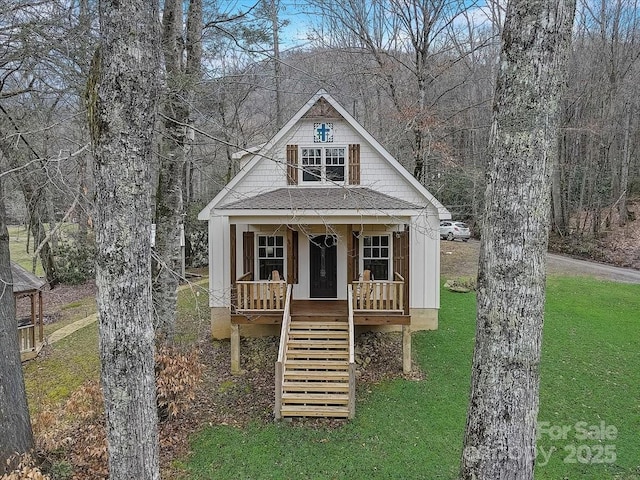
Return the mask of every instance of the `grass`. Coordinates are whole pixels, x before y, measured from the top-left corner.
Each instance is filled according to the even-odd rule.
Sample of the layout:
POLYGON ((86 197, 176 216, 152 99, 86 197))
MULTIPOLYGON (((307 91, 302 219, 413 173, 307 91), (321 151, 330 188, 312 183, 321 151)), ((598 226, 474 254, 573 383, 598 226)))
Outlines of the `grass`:
POLYGON ((44 325, 44 334, 47 336, 56 331, 74 322, 82 319, 97 312, 96 298, 92 296, 67 304, 60 309, 61 318, 53 323, 44 325))
MULTIPOLYGON (((454 294, 443 289, 439 331, 414 334, 414 353, 428 377, 424 381, 395 380, 378 385, 358 401, 356 418, 336 429, 315 429, 288 423, 253 425, 243 429, 226 426, 207 427, 192 438, 192 455, 180 463, 191 479, 294 479, 385 479, 389 478, 452 479, 456 477, 460 457, 467 404, 474 331, 475 299, 474 294, 454 294)), ((536 474, 537 479, 579 478, 584 479, 640 479, 640 443, 636 440, 640 426, 640 353, 638 346, 640 327, 637 317, 640 306, 640 286, 610 283, 577 277, 550 277, 543 346, 540 421, 555 429, 568 428, 566 438, 557 438, 547 433, 541 436, 538 448, 553 452, 545 463, 539 458, 536 474), (579 421, 586 426, 605 424, 612 439, 582 438, 579 421), (610 426, 617 430, 613 436, 610 426)))
MULTIPOLYGON (((31 412, 35 412, 44 404, 58 403, 66 399, 81 385, 88 380, 99 378, 98 330, 96 322, 83 328, 52 346, 49 353, 25 364, 24 371, 28 399, 31 412)), ((209 313, 207 292, 207 284, 200 284, 191 290, 187 289, 179 292, 178 298, 179 320, 177 327, 176 342, 187 344, 197 336, 195 329, 208 328, 209 313)), ((66 306, 73 313, 61 323, 67 324, 96 312, 95 298, 91 297, 66 306)), ((65 325, 58 325, 59 329, 65 325)))
POLYGON ((88 379, 97 378, 99 374, 99 365, 97 335, 97 324, 94 323, 61 340, 53 346, 50 354, 27 363, 24 368, 25 381, 30 409, 35 411, 44 404, 56 403, 65 399, 88 379))
MULTIPOLYGON (((10 240, 10 250, 11 260, 17 263, 31 273, 33 265, 33 252, 37 246, 34 249, 32 242, 30 244, 30 253, 27 253, 26 249, 27 235, 27 230, 25 226, 10 226, 8 229, 10 240)), ((39 256, 36 263, 36 269, 35 273, 37 276, 44 277, 44 271, 39 256)))
MULTIPOLYGON (((31 273, 33 266, 33 252, 38 247, 33 245, 33 238, 28 238, 28 233, 26 225, 18 225, 16 226, 9 226, 8 229, 10 240, 10 250, 11 260, 17 263, 31 273), (29 254, 26 250, 26 243, 29 239, 29 254)), ((77 230, 77 225, 72 223, 64 223, 57 231, 60 238, 64 239, 69 237, 73 232, 77 230)), ((36 262, 36 269, 35 274, 40 277, 44 277, 44 271, 39 256, 36 262)), ((47 230, 51 229, 51 225, 46 225, 47 230)))

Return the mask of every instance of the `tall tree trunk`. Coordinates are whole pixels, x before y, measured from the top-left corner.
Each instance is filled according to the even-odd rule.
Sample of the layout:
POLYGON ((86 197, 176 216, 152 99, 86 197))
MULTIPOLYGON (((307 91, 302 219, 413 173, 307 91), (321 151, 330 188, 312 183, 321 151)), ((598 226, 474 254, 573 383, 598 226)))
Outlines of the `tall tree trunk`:
POLYGON ((477 323, 470 396, 460 477, 464 479, 533 479, 538 404, 539 368, 544 303, 550 198, 550 174, 556 158, 560 107, 559 97, 575 8, 575 0, 513 0, 508 3, 496 90, 491 145, 491 159, 487 174, 487 186, 478 279, 477 323))
POLYGON ((103 0, 99 3, 101 46, 95 57, 88 85, 88 113, 95 158, 94 167, 96 194, 96 275, 102 386, 104 395, 110 479, 159 479, 159 465, 151 289, 151 251, 150 242, 151 222, 150 167, 152 155, 152 142, 158 97, 159 37, 156 25, 159 14, 157 0, 130 0, 126 2, 103 0))
MULTIPOLYGON (((45 223, 47 222, 47 178, 43 162, 32 146, 21 133, 20 129, 9 113, 2 109, 10 124, 9 128, 19 134, 21 142, 19 147, 14 143, 8 143, 6 134, 0 129, 0 150, 6 159, 10 168, 19 172, 17 176, 20 187, 23 194, 29 218, 28 225, 28 230, 33 237, 35 251, 45 239, 46 235, 45 223), (29 162, 28 158, 36 158, 33 163, 29 162)), ((40 250, 40 258, 47 280, 51 287, 55 286, 57 282, 57 277, 53 252, 48 241, 40 250)), ((33 257, 33 269, 35 274, 36 257, 33 257)))
POLYGON ((269 4, 267 8, 271 22, 272 30, 273 51, 274 71, 274 78, 276 98, 276 129, 278 130, 283 126, 282 99, 282 87, 281 82, 282 78, 280 56, 279 33, 279 17, 278 19, 279 2, 275 0, 269 0, 269 4))
POLYGON ((627 203, 629 176, 629 169, 631 161, 631 148, 630 144, 631 128, 631 120, 633 112, 633 105, 627 102, 626 107, 626 116, 625 123, 624 140, 622 156, 622 161, 620 179, 620 186, 621 192, 618 203, 619 221, 619 227, 627 224, 629 217, 629 212, 627 203))
MULTIPOLYGON (((175 330, 177 307, 177 290, 181 272, 181 257, 180 234, 184 211, 182 191, 185 165, 185 151, 188 145, 188 125, 190 113, 190 105, 200 69, 200 58, 189 58, 185 66, 182 61, 186 41, 182 41, 182 2, 175 0, 166 0, 163 17, 163 45, 166 73, 167 90, 163 104, 163 136, 160 149, 161 153, 159 177, 156 199, 156 240, 155 247, 157 258, 154 264, 153 286, 156 327, 156 335, 172 340, 175 330)), ((192 42, 201 42, 195 31, 202 23, 201 19, 202 13, 201 0, 190 1, 188 28, 192 42)), ((199 54, 199 50, 192 47, 187 52, 192 55, 199 54)))
POLYGON ((0 475, 11 470, 14 464, 7 464, 7 460, 16 453, 21 454, 30 452, 34 446, 20 356, 14 296, 12 286, 13 282, 10 263, 9 238, 6 222, 4 195, 0 195, 0 282, 3 286, 0 290, 0 433, 0 475))
MULTIPOLYGON (((567 226, 566 207, 564 201, 563 191, 565 191, 563 179, 563 169, 568 157, 567 148, 567 134, 562 132, 559 137, 558 160, 553 165, 551 181, 552 217, 553 218, 552 229, 557 233, 562 236, 566 235, 567 231, 567 226)), ((566 123, 562 121, 563 126, 566 123)))

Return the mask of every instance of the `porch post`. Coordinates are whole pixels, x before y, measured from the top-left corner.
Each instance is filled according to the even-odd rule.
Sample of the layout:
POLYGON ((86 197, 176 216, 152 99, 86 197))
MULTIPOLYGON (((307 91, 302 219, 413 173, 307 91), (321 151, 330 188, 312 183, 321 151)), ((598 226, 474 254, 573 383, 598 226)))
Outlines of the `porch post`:
POLYGON ((44 321, 43 316, 43 301, 42 290, 38 290, 38 303, 39 333, 39 342, 42 343, 44 339, 43 326, 44 321))
POLYGON ((402 345, 403 357, 402 361, 403 367, 403 373, 408 375, 411 371, 411 329, 410 325, 402 325, 402 345))
POLYGON ((239 324, 231 324, 230 346, 231 348, 231 373, 235 375, 241 373, 240 362, 240 343, 239 324))

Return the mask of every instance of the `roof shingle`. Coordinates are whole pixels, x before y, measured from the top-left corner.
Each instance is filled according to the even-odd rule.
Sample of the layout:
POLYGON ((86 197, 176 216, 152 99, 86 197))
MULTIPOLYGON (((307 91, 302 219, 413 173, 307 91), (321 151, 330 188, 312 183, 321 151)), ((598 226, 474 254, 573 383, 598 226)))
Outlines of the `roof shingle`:
POLYGON ((256 210, 350 210, 416 210, 424 207, 363 187, 350 187, 340 188, 336 187, 322 188, 311 187, 299 188, 294 187, 290 188, 281 188, 225 204, 219 208, 225 210, 243 210, 247 209, 256 210))

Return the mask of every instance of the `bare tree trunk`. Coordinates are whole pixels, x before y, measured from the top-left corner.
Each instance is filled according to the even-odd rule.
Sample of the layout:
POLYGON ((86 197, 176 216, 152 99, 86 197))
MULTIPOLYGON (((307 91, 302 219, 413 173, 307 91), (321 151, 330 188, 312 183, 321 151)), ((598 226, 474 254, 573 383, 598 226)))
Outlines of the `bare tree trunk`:
POLYGON ((16 312, 12 286, 13 282, 10 263, 9 242, 9 236, 6 223, 4 196, 0 194, 0 433, 0 475, 11 470, 14 464, 7 464, 7 460, 16 453, 21 454, 29 452, 34 448, 33 439, 24 383, 17 332, 16 312))
MULTIPOLYGON (((8 164, 11 169, 19 171, 18 176, 18 181, 24 197, 28 215, 29 215, 28 230, 33 237, 34 250, 46 238, 45 224, 48 220, 46 203, 47 195, 47 179, 42 161, 34 149, 24 136, 20 135, 21 147, 7 142, 5 133, 0 129, 0 150, 7 160, 8 164), (26 165, 28 157, 35 157, 36 161, 31 165, 26 165)), ((53 252, 48 242, 40 251, 40 258, 47 280, 51 287, 56 286, 57 278, 53 252)), ((2 110, 14 131, 20 134, 18 126, 7 112, 3 108, 2 110)), ((33 257, 34 273, 37 257, 33 257)))
MULTIPOLYGON (((193 92, 200 72, 200 58, 189 58, 185 67, 182 60, 186 42, 182 40, 182 2, 175 0, 166 0, 163 17, 163 45, 167 82, 167 90, 163 104, 163 136, 160 149, 161 153, 158 187, 156 197, 156 238, 155 249, 157 257, 154 266, 153 284, 156 327, 156 335, 172 340, 175 330, 177 307, 177 290, 181 273, 181 256, 180 233, 183 222, 183 188, 185 165, 185 152, 188 145, 188 130, 190 111, 189 101, 193 99, 193 92)), ((201 0, 191 0, 190 4, 188 25, 190 30, 191 41, 201 42, 196 31, 202 24, 202 13, 201 0)), ((199 54, 199 50, 192 48, 187 51, 190 55, 199 54)))
POLYGON ((94 169, 96 192, 96 275, 102 386, 104 395, 110 479, 159 479, 158 431, 154 365, 154 337, 150 280, 151 260, 150 234, 151 224, 150 166, 152 155, 151 149, 158 97, 159 37, 156 25, 159 14, 157 0, 130 0, 126 2, 103 0, 99 3, 101 46, 95 57, 87 92, 89 123, 95 157, 94 169))
POLYGON ((533 480, 538 403, 539 365, 544 305, 550 198, 550 175, 557 152, 561 86, 575 8, 575 0, 513 0, 508 3, 494 106, 491 148, 492 157, 487 173, 488 184, 485 196, 485 208, 478 278, 477 323, 470 396, 460 477, 464 479, 533 480))
POLYGON ((559 148, 558 161, 554 162, 552 173, 551 184, 552 213, 553 223, 551 229, 562 236, 567 235, 567 225, 566 206, 564 200, 563 192, 565 189, 563 179, 563 166, 566 162, 567 156, 567 138, 565 133, 561 133, 559 140, 559 148))
POLYGON ((633 107, 630 103, 626 103, 626 113, 623 150, 622 155, 622 161, 620 179, 620 186, 621 192, 618 204, 619 220, 619 225, 622 226, 628 222, 629 216, 629 212, 627 203, 628 191, 629 169, 631 157, 630 137, 631 133, 631 120, 633 112, 633 107))
POLYGON ((273 53, 275 90, 276 96, 276 129, 280 129, 283 125, 282 100, 282 87, 281 82, 282 78, 280 56, 279 33, 280 28, 278 14, 279 6, 279 2, 275 0, 269 0, 269 5, 265 4, 265 7, 269 14, 272 28, 273 53))

